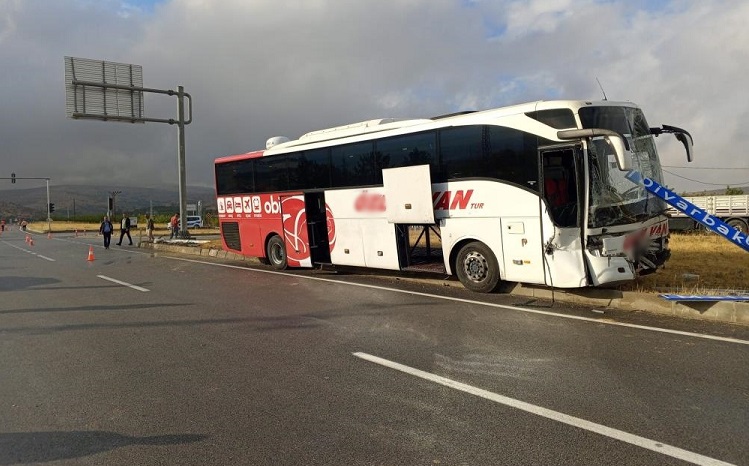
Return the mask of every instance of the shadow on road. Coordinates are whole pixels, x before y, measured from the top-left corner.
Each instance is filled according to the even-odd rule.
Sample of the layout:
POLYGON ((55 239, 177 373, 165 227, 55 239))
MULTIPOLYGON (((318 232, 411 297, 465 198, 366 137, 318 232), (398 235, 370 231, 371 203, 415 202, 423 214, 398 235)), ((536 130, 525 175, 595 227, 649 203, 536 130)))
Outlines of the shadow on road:
POLYGON ((176 307, 183 308, 192 305, 192 303, 147 303, 145 304, 119 305, 114 306, 109 304, 92 306, 59 307, 37 308, 32 308, 12 309, 0 311, 0 315, 5 314, 37 313, 52 312, 74 312, 87 311, 108 312, 134 310, 140 310, 150 308, 159 308, 176 307))
POLYGON ((32 432, 0 433, 0 465, 4 466, 28 463, 44 463, 59 460, 78 458, 131 445, 170 445, 196 442, 205 439, 206 435, 189 434, 167 435, 144 437, 129 436, 107 431, 73 431, 69 432, 55 431, 47 432, 32 432))
POLYGON ((60 280, 52 278, 42 278, 18 276, 9 276, 4 278, 0 282, 0 291, 17 291, 43 285, 48 285, 61 282, 60 280))

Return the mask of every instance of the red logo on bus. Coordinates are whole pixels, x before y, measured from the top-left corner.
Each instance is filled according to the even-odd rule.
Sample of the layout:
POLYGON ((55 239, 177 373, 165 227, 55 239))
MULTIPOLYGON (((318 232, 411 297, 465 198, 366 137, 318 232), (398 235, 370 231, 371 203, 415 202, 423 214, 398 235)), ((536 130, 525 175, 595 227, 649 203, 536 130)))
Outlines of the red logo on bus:
MULTIPOLYGON (((303 196, 294 196, 282 198, 280 207, 283 212, 283 226, 288 260, 290 266, 299 266, 301 262, 310 259, 309 237, 304 198, 303 196)), ((326 218, 329 249, 332 252, 335 246, 336 236, 334 216, 329 206, 326 203, 326 218)))
POLYGON ((454 192, 450 191, 441 192, 439 191, 433 192, 433 204, 435 210, 448 210, 465 209, 468 207, 470 199, 473 193, 473 188, 468 190, 458 190, 454 192))
POLYGON ((308 244, 308 236, 304 198, 301 196, 282 198, 281 205, 277 206, 283 210, 283 224, 284 234, 286 241, 287 258, 291 266, 298 266, 301 261, 309 259, 310 255, 308 244))
POLYGON ((336 240, 336 236, 335 221, 334 216, 329 206, 326 203, 326 218, 327 228, 329 247, 329 251, 333 252, 335 246, 336 240))

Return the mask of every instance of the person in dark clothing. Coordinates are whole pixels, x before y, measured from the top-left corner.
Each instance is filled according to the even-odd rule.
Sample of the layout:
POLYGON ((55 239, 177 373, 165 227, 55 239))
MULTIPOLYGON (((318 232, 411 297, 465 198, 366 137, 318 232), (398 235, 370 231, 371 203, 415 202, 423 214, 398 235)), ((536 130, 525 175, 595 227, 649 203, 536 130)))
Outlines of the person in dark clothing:
POLYGON ((113 226, 108 216, 105 216, 102 221, 100 225, 99 234, 103 235, 104 241, 104 245, 105 249, 109 249, 111 238, 113 231, 113 226))
POLYGON ((130 233, 130 220, 127 214, 128 213, 124 213, 121 222, 121 232, 119 242, 116 244, 121 246, 122 240, 126 234, 129 241, 129 245, 133 245, 132 239, 130 233))

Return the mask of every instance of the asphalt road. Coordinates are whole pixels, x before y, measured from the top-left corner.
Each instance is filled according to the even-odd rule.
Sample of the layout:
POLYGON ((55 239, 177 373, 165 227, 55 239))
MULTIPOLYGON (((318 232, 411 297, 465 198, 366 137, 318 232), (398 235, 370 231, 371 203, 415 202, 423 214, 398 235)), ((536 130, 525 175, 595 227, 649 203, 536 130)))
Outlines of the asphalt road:
POLYGON ((278 273, 265 269, 164 255, 126 246, 103 250, 100 237, 36 236, 32 247, 17 230, 0 234, 0 465, 33 464, 339 465, 656 464, 749 464, 749 331, 748 327, 563 305, 503 295, 477 295, 464 290, 378 276, 312 271, 278 273), (87 261, 89 245, 94 245, 95 260, 87 261))

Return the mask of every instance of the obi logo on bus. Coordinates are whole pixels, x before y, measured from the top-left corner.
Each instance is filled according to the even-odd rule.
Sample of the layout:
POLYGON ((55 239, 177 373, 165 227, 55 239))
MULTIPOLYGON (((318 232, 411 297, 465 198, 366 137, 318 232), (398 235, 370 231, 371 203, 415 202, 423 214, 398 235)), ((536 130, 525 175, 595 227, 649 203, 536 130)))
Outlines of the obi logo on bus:
POLYGON ((433 204, 435 210, 463 210, 468 208, 475 209, 479 209, 483 208, 483 203, 469 203, 474 190, 470 189, 468 190, 446 191, 442 192, 438 191, 433 192, 433 204))
POLYGON ((276 199, 272 194, 269 200, 263 203, 263 211, 267 214, 279 214, 281 211, 281 206, 280 197, 276 196, 276 199))

